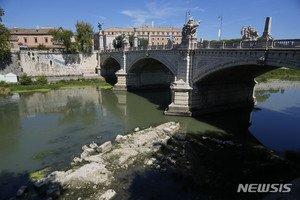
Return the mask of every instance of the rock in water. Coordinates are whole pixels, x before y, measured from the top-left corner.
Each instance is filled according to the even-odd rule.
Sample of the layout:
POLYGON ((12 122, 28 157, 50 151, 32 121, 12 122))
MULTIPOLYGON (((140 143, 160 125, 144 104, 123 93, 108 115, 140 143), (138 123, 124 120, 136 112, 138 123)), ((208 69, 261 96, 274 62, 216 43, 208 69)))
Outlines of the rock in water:
POLYGON ((24 194, 28 189, 28 187, 24 185, 20 187, 17 192, 16 197, 22 197, 24 194))
POLYGON ((117 194, 114 190, 110 189, 111 190, 107 190, 105 193, 100 196, 99 200, 109 200, 113 199, 116 195, 117 194))

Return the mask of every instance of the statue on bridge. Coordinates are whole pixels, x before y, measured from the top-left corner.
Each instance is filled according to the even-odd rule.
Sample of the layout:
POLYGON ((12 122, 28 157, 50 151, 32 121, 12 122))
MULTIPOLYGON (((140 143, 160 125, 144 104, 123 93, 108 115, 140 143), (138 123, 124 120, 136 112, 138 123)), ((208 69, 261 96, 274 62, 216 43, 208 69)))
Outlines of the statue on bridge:
POLYGON ((247 27, 243 26, 241 30, 242 40, 245 41, 256 41, 259 34, 259 32, 254 28, 250 25, 248 26, 250 27, 247 27))
POLYGON ((98 21, 98 27, 100 32, 102 29, 102 25, 105 23, 101 23, 101 25, 98 21))
POLYGON ((186 24, 184 24, 182 31, 182 37, 185 38, 197 38, 197 29, 201 22, 201 20, 200 20, 196 22, 194 22, 194 17, 191 17, 186 24))
POLYGON ((197 29, 201 22, 201 20, 194 22, 194 17, 191 17, 186 24, 185 23, 182 29, 182 44, 184 45, 188 45, 190 40, 191 43, 196 43, 197 39, 197 29))
POLYGON ((130 47, 129 36, 126 34, 122 34, 122 48, 129 48, 130 47))

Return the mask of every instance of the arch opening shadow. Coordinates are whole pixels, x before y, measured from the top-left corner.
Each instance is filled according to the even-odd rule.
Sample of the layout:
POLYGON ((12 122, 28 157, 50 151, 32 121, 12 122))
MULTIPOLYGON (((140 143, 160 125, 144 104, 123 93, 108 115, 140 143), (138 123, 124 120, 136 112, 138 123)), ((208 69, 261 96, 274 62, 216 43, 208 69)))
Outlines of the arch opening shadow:
POLYGON ((161 62, 155 59, 151 58, 144 58, 136 62, 129 68, 128 75, 127 85, 128 89, 144 89, 163 88, 170 87, 171 82, 174 82, 175 76, 166 65, 165 65, 161 62))
POLYGON ((253 108, 256 104, 256 99, 254 95, 255 83, 255 78, 260 75, 272 70, 277 69, 278 67, 262 65, 241 65, 239 66, 234 66, 219 70, 206 75, 202 78, 195 82, 194 87, 192 99, 192 109, 193 115, 200 115, 204 114, 224 111, 229 110, 239 109, 244 107, 253 108))
POLYGON ((121 69, 121 67, 119 63, 114 58, 110 57, 111 58, 106 59, 102 66, 101 67, 101 76, 105 78, 106 82, 113 85, 117 83, 117 79, 116 72, 121 69))

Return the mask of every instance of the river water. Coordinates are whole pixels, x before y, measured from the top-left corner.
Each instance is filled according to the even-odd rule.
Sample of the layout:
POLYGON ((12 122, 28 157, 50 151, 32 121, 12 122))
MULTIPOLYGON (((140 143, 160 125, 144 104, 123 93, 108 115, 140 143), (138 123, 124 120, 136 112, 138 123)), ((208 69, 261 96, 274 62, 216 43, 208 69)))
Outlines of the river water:
MULTIPOLYGON (((286 84, 282 87, 278 87, 278 82, 276 86, 260 86, 256 92, 258 104, 254 111, 248 109, 190 118, 186 117, 176 117, 163 115, 164 110, 170 102, 170 91, 165 89, 157 90, 148 90, 132 92, 120 92, 97 88, 64 89, 42 93, 17 93, 9 97, 0 97, 0 199, 14 196, 19 186, 23 184, 29 173, 48 166, 55 166, 55 170, 68 166, 74 156, 80 155, 82 146, 93 141, 99 144, 115 138, 117 134, 129 133, 136 127, 145 127, 154 126, 169 121, 181 122, 180 134, 192 141, 199 140, 188 145, 193 150, 189 151, 189 162, 193 162, 194 156, 198 157, 194 163, 202 162, 198 165, 202 170, 211 171, 209 166, 216 165, 223 165, 224 160, 220 156, 224 157, 235 154, 226 150, 227 154, 223 156, 220 152, 225 152, 215 149, 220 147, 219 143, 205 143, 202 137, 215 138, 232 141, 241 146, 249 145, 265 147, 275 154, 284 156, 286 152, 300 152, 300 90, 299 83, 290 88, 291 83, 286 84), (207 145, 207 149, 198 149, 203 152, 209 152, 210 158, 205 158, 194 150, 207 145), (200 167, 204 162, 210 162, 211 159, 215 161, 211 165, 200 167)), ((139 193, 132 192, 131 198, 142 199, 139 193)), ((208 197, 213 195, 200 191, 200 195, 208 197)), ((131 190, 139 190, 132 182, 131 190)), ((283 179, 288 176, 287 180, 295 178, 287 174, 283 179)), ((226 170, 219 175, 224 176, 226 170)), ((127 191, 124 195, 130 196, 127 191)), ((228 193, 220 193, 221 196, 228 193)), ((165 198, 162 193, 161 199, 165 198)), ((234 163, 230 158, 229 162, 234 163)))

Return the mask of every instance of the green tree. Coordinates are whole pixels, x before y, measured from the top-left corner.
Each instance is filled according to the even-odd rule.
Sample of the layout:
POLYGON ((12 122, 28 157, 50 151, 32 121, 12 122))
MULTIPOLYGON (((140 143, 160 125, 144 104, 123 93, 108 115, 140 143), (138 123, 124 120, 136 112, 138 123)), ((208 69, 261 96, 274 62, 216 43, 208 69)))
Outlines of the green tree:
POLYGON ((37 84, 40 85, 46 85, 48 81, 46 76, 39 76, 36 81, 37 84))
POLYGON ((71 40, 71 39, 74 35, 72 31, 67 30, 63 30, 59 29, 61 30, 51 30, 47 33, 53 36, 53 38, 51 40, 53 43, 61 45, 65 48, 67 52, 71 52, 74 51, 75 45, 71 40))
POLYGON ((121 48, 122 46, 122 36, 120 35, 118 36, 113 40, 113 44, 114 48, 121 48))
POLYGON ((2 16, 4 16, 4 11, 1 7, 0 9, 0 50, 0 60, 3 61, 9 59, 11 54, 10 52, 9 43, 10 33, 8 29, 1 23, 2 21, 2 16))
POLYGON ((19 81, 21 85, 30 85, 32 82, 32 77, 27 75, 25 72, 21 77, 20 75, 20 81, 19 81))
POLYGON ((79 52, 80 51, 87 52, 91 52, 93 48, 93 39, 94 33, 92 25, 88 22, 84 23, 86 22, 81 21, 81 22, 77 20, 77 22, 75 25, 77 34, 76 36, 76 40, 79 52))
POLYGON ((140 43, 139 46, 147 47, 148 45, 148 39, 141 38, 139 39, 140 43))

